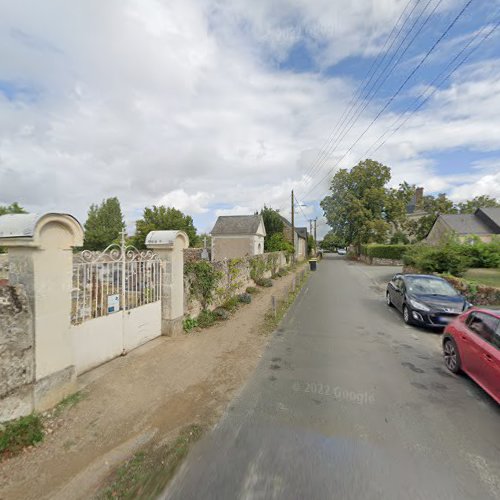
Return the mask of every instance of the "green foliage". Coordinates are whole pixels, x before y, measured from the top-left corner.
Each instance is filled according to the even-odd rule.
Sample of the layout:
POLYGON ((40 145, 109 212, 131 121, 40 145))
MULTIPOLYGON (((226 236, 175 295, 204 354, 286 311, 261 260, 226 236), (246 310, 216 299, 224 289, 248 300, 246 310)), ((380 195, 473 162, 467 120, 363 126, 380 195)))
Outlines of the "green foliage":
POLYGON ((260 278, 256 280, 254 280, 257 285, 259 286, 268 288, 273 286, 273 282, 272 279, 268 278, 260 278))
POLYGON ((403 260, 405 264, 430 273, 444 273, 451 274, 455 276, 460 276, 469 268, 470 261, 463 253, 461 245, 452 239, 450 239, 438 246, 433 246, 422 244, 413 245, 404 253, 403 260))
POLYGON ((202 328, 207 328, 213 325, 216 321, 217 317, 213 312, 206 309, 205 309, 200 312, 200 313, 197 318, 197 322, 199 327, 202 328))
POLYGON ((264 273, 266 270, 266 262, 263 256, 254 256, 249 260, 250 268, 250 277, 255 281, 256 281, 262 278, 264 273))
POLYGON ((196 318, 191 318, 193 317, 189 316, 183 320, 183 330, 187 333, 189 332, 198 326, 198 322, 196 318))
POLYGON ((307 238, 307 255, 314 255, 316 252, 316 244, 313 236, 309 234, 307 238))
POLYGON ((413 195, 414 189, 407 184, 401 184, 398 189, 391 189, 386 187, 391 178, 390 168, 375 161, 368 159, 359 163, 349 171, 345 169, 339 170, 332 179, 330 189, 331 195, 325 197, 321 202, 328 224, 332 227, 332 234, 347 244, 355 244, 358 248, 361 244, 371 242, 385 243, 392 223, 398 225, 402 223, 406 215, 406 206, 413 195))
POLYGON ((227 299, 222 305, 222 307, 230 312, 233 312, 237 310, 239 305, 239 297, 237 296, 231 296, 233 297, 227 299))
POLYGON ((190 284, 190 288, 191 294, 199 300, 203 309, 206 309, 213 301, 216 288, 222 276, 221 272, 216 270, 211 263, 204 261, 199 261, 185 264, 184 272, 188 277, 190 284))
POLYGON ((273 251, 277 251, 279 249, 271 249, 277 244, 275 239, 273 241, 273 236, 277 234, 283 234, 284 222, 278 211, 269 207, 264 206, 260 213, 262 215, 266 232, 266 236, 264 242, 264 250, 267 252, 273 251))
POLYGON ((136 233, 134 237, 134 244, 137 248, 141 249, 145 248, 145 238, 150 231, 159 230, 180 230, 185 231, 189 238, 190 246, 193 247, 197 245, 199 240, 194 225, 192 217, 184 214, 180 211, 172 207, 158 206, 154 206, 150 208, 146 207, 144 210, 142 219, 136 221, 136 233))
POLYGON ((102 250, 112 243, 119 241, 120 233, 125 227, 124 221, 119 200, 115 196, 102 201, 100 205, 92 204, 89 209, 87 219, 84 226, 85 233, 84 240, 84 248, 90 250, 102 250))
POLYGON ((214 314, 218 320, 225 320, 229 319, 230 315, 229 311, 226 309, 222 307, 215 308, 213 312, 214 314))
POLYGON ((279 256, 276 254, 271 253, 267 255, 266 267, 266 271, 270 271, 273 275, 277 273, 279 268, 279 256))
POLYGON ((288 270, 284 268, 280 268, 277 274, 279 277, 283 277, 287 275, 288 274, 288 270))
POLYGON ((248 293, 242 293, 244 294, 240 294, 238 297, 239 302, 247 304, 251 303, 252 299, 252 296, 248 293))
POLYGON ((20 214, 27 213, 25 209, 18 204, 18 202, 13 202, 12 204, 4 206, 0 205, 0 217, 1 215, 14 214, 20 214))
POLYGON ((247 287, 246 289, 246 293, 251 294, 255 294, 259 292, 259 290, 255 287, 247 287))
POLYGON ((329 231, 325 236, 322 241, 319 242, 319 247, 323 250, 329 252, 333 252, 340 248, 345 248, 347 245, 345 240, 339 235, 331 231, 329 231))
POLYGON ((470 267, 477 268, 500 268, 500 238, 494 238, 490 243, 486 243, 480 240, 480 238, 476 236, 471 238, 468 242, 462 244, 462 254, 468 258, 469 260, 470 267))
POLYGON ((31 414, 5 424, 4 429, 0 431, 0 455, 4 453, 15 454, 19 452, 25 447, 33 445, 42 441, 44 437, 43 425, 39 415, 35 414, 31 414))
POLYGON ((390 243, 392 245, 396 245, 400 244, 404 245, 409 244, 409 239, 407 235, 403 231, 399 230, 398 230, 391 236, 390 243))
POLYGON ((496 199, 486 195, 482 195, 474 198, 461 203, 458 203, 457 207, 460 213, 465 214, 471 214, 475 212, 479 208, 496 208, 500 207, 500 202, 496 199))
POLYGON ((293 254, 293 247, 292 243, 287 240, 282 232, 280 233, 273 233, 270 237, 266 236, 265 241, 265 252, 271 252, 284 251, 289 254, 293 254))
POLYGON ((366 245, 361 245, 361 253, 364 255, 375 258, 391 259, 398 260, 402 259, 405 252, 409 250, 410 246, 408 245, 394 245, 372 244, 366 245))

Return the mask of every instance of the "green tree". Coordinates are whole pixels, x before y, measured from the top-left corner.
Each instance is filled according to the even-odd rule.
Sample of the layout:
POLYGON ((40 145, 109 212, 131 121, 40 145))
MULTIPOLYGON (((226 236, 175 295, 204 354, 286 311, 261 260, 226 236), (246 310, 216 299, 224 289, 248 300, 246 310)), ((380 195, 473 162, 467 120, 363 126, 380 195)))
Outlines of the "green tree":
MULTIPOLYGON (((264 250, 267 252, 274 251, 278 251, 282 248, 276 248, 276 246, 280 240, 275 238, 271 245, 271 240, 274 234, 283 234, 284 222, 281 216, 278 211, 269 207, 265 206, 260 213, 262 215, 266 232, 266 236, 264 242, 264 250), (270 249, 272 245, 273 249, 270 249)), ((283 241, 285 241, 283 237, 283 241)))
POLYGON ((329 231, 319 243, 320 248, 328 252, 333 252, 340 248, 344 248, 347 246, 345 240, 340 236, 331 231, 329 231))
POLYGON ((468 200, 464 202, 458 203, 457 207, 460 213, 465 214, 471 214, 475 212, 479 208, 496 208, 500 207, 500 201, 496 199, 486 195, 480 195, 482 196, 477 196, 471 200, 468 200))
POLYGON ((182 230, 188 235, 191 248, 197 246, 199 241, 193 221, 192 217, 184 214, 179 210, 173 207, 157 206, 150 207, 145 207, 142 219, 136 221, 136 233, 133 239, 135 246, 140 249, 145 248, 145 240, 148 233, 155 230, 182 230))
POLYGON ((368 159, 359 163, 350 170, 344 169, 339 170, 332 179, 330 188, 331 194, 325 197, 321 202, 325 215, 334 235, 348 244, 354 244, 359 252, 361 244, 370 242, 383 243, 387 241, 391 226, 402 223, 407 205, 413 193, 413 189, 407 184, 403 184, 397 189, 386 187, 391 178, 390 168, 376 161, 368 159))
POLYGON ((12 204, 5 206, 0 205, 0 217, 1 215, 14 214, 18 214, 27 213, 25 209, 18 204, 18 202, 13 202, 12 204))
POLYGON ((119 241, 120 233, 125 227, 124 221, 119 200, 115 196, 102 201, 101 205, 92 204, 89 209, 87 219, 84 226, 85 233, 84 238, 84 248, 91 250, 102 250, 110 244, 119 241))
POLYGON ((275 233, 270 236, 266 236, 265 240, 265 249, 267 252, 284 251, 290 254, 293 254, 293 246, 290 242, 286 240, 283 233, 275 233), (267 248, 266 246, 267 241, 267 248))

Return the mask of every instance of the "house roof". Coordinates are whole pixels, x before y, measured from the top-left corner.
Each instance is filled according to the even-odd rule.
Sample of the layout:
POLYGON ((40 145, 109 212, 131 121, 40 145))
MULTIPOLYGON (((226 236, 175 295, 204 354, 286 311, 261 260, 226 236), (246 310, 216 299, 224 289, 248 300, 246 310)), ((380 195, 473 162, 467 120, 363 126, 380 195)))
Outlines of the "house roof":
POLYGON ((212 235, 250 235, 261 234, 265 236, 265 227, 263 233, 258 233, 260 223, 264 227, 262 215, 246 215, 224 216, 219 216, 211 232, 212 235))
POLYGON ((490 232, 496 234, 500 234, 500 208, 480 208, 473 214, 483 222, 490 228, 490 232))
POLYGON ((492 234, 493 229, 474 214, 443 214, 439 216, 450 228, 458 234, 470 234, 477 235, 492 234))

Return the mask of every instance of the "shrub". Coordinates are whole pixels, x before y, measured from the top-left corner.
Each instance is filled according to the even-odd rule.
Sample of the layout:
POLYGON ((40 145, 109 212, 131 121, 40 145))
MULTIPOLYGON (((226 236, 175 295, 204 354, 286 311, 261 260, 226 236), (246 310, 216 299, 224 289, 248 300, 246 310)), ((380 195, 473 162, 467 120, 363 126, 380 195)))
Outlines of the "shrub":
POLYGON ((185 266, 185 272, 188 276, 190 281, 190 291, 200 302, 204 310, 213 302, 213 296, 217 285, 221 277, 221 273, 214 268, 213 265, 205 261, 197 261, 199 262, 187 263, 185 266))
POLYGON ((495 239, 489 243, 482 242, 477 236, 469 242, 461 245, 462 255, 469 259, 470 267, 479 268, 496 268, 500 267, 500 239, 495 239))
POLYGON ((32 414, 7 423, 2 431, 0 431, 0 454, 5 452, 14 454, 17 453, 27 446, 33 445, 42 441, 44 437, 43 426, 39 415, 32 414))
POLYGON ((251 303, 252 299, 252 297, 251 295, 247 293, 242 293, 244 294, 240 294, 238 297, 239 302, 247 304, 251 303))
POLYGON ((215 323, 216 319, 216 315, 211 311, 205 309, 201 311, 197 318, 198 327, 205 328, 212 326, 215 323))
POLYGON ((219 308, 214 309, 213 313, 219 321, 220 320, 225 320, 229 319, 230 315, 229 311, 222 307, 217 307, 219 308))
POLYGON ((190 332, 190 331, 198 326, 198 323, 196 318, 193 318, 189 316, 183 320, 183 328, 185 332, 190 332))
POLYGON ((225 301, 222 305, 223 308, 229 310, 227 311, 233 312, 237 309, 239 304, 239 300, 238 296, 234 296, 225 301))
POLYGON ((250 294, 254 294, 258 293, 258 289, 255 287, 251 287, 251 286, 246 288, 246 293, 250 294))
POLYGON ((410 246, 402 244, 393 245, 375 244, 370 244, 366 245, 361 245, 361 253, 367 256, 374 258, 401 260, 404 254, 409 250, 410 246))
POLYGON ((280 268, 277 274, 278 274, 279 277, 283 277, 287 275, 288 274, 288 270, 284 268, 280 268))
POLYGON ((261 278, 257 280, 255 280, 255 281, 258 286, 265 287, 272 287, 273 285, 273 283, 271 279, 269 278, 261 278))
POLYGON ((461 245, 453 241, 449 241, 439 246, 431 246, 424 244, 419 244, 409 248, 403 258, 405 264, 419 269, 425 272, 451 274, 456 276, 460 276, 466 271, 469 266, 469 260, 462 252, 461 245))
POLYGON ((262 279, 264 273, 266 269, 266 262, 263 256, 256 256, 251 258, 249 264, 250 262, 250 277, 255 281, 262 279))

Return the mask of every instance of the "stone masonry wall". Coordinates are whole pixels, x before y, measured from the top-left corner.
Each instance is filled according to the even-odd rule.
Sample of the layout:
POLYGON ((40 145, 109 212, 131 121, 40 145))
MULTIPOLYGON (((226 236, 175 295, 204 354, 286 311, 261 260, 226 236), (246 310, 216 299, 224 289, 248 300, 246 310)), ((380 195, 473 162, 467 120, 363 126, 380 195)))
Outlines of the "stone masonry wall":
POLYGON ((32 409, 32 384, 34 380, 34 344, 32 322, 32 316, 25 291, 22 285, 14 286, 0 286, 0 422, 11 419, 23 414, 29 413, 32 409))

